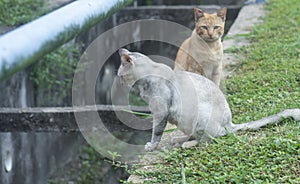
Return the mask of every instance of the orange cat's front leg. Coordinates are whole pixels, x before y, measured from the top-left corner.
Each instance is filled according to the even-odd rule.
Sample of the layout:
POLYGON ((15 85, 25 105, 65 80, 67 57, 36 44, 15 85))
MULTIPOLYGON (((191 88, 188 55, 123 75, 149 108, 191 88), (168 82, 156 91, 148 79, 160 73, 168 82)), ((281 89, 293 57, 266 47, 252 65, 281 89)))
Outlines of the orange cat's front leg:
POLYGON ((222 71, 222 65, 219 66, 213 69, 212 79, 211 79, 219 88, 221 79, 222 71))

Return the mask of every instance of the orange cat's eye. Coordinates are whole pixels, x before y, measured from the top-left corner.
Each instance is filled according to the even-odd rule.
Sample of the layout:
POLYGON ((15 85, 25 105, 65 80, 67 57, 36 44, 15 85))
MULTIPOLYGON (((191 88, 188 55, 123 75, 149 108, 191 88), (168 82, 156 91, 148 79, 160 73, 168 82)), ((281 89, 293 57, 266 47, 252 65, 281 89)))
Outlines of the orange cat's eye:
POLYGON ((214 26, 214 29, 219 29, 221 27, 219 26, 214 26))
POLYGON ((202 29, 208 30, 208 27, 206 26, 201 26, 202 29))

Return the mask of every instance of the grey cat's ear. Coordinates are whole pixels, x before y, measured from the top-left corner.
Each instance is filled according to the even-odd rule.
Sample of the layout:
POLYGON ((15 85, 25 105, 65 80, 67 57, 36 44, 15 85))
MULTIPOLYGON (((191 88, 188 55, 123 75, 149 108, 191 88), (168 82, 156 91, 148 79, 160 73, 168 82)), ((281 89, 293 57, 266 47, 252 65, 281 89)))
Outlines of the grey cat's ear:
POLYGON ((227 8, 226 7, 219 9, 217 12, 217 16, 220 17, 224 22, 226 19, 227 8))
POLYGON ((131 52, 126 49, 122 48, 120 50, 119 48, 119 52, 118 50, 120 56, 123 56, 125 54, 129 54, 131 52))
POLYGON ((119 50, 119 54, 121 58, 121 62, 124 64, 129 63, 134 64, 132 59, 129 55, 130 51, 129 51, 126 49, 122 49, 124 48, 120 49, 119 50))
POLYGON ((200 18, 204 16, 204 12, 200 9, 198 8, 194 8, 194 10, 195 22, 197 22, 200 18))

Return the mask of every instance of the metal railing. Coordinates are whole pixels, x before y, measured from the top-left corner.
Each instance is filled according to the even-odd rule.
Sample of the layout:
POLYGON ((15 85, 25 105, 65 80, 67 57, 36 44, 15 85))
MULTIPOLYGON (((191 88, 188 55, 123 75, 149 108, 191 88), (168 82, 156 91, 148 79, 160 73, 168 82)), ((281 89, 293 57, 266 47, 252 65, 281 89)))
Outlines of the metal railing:
POLYGON ((132 2, 132 0, 78 0, 61 8, 24 25, 0 37, 0 82, 7 79, 17 72, 36 62, 41 57, 74 38, 78 34, 85 31, 116 11, 121 8, 132 2))

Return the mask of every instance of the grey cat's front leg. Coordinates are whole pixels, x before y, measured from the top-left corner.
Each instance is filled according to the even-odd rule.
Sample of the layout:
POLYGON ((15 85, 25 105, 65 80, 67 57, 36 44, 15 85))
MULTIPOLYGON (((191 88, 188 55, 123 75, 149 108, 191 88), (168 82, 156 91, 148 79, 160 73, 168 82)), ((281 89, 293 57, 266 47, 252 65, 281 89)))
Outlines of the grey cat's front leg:
POLYGON ((157 99, 153 99, 149 104, 150 110, 152 111, 153 115, 153 125, 151 142, 148 142, 145 146, 145 150, 147 151, 151 151, 155 149, 158 145, 161 139, 162 135, 167 123, 168 115, 168 111, 166 103, 160 98, 155 98, 157 99))
POLYGON ((151 151, 157 148, 158 145, 161 139, 162 135, 167 123, 167 117, 166 117, 160 122, 156 122, 156 120, 153 120, 153 124, 152 135, 151 142, 148 142, 145 146, 145 150, 147 151, 151 151))

